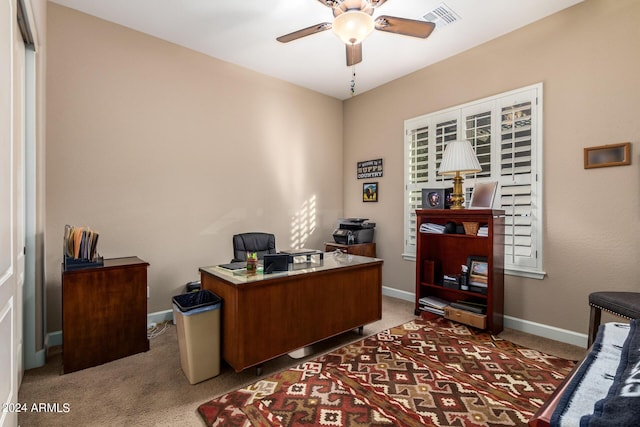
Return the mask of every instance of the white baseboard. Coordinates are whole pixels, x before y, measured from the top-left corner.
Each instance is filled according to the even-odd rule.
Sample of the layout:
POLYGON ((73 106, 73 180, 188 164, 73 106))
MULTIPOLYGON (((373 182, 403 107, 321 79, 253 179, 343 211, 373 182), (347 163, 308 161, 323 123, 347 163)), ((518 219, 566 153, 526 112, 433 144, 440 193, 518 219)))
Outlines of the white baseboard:
MULTIPOLYGON (((504 326, 508 328, 550 339, 585 348, 587 347, 587 335, 551 326, 509 316, 504 316, 504 326)), ((382 294, 388 296, 412 302, 415 302, 415 293, 395 289, 383 286, 382 289, 382 294)))
POLYGON ((167 321, 172 321, 173 323, 173 309, 168 309, 170 310, 166 310, 158 312, 153 313, 149 313, 147 317, 147 324, 154 323, 159 323, 167 321))
POLYGON ((585 348, 587 347, 587 335, 568 330, 534 322, 509 316, 504 316, 504 326, 508 328, 558 341, 585 348))
MULTIPOLYGON (((586 348, 587 344, 587 335, 568 330, 534 322, 509 316, 504 316, 504 326, 508 328, 554 340, 577 346, 586 348)), ((382 294, 391 297, 411 302, 415 301, 415 293, 382 286, 382 294)), ((147 319, 147 324, 154 323, 159 323, 167 321, 173 321, 173 309, 148 314, 147 319)), ((62 331, 56 331, 47 334, 45 340, 45 348, 62 345, 62 331)))
MULTIPOLYGON (((147 316, 147 326, 151 323, 159 323, 167 321, 173 321, 173 309, 161 311, 160 312, 150 313, 147 316)), ((49 348, 55 346, 61 346, 63 342, 63 331, 55 331, 47 334, 45 338, 45 348, 49 348)))
POLYGON ((45 339, 45 348, 48 348, 56 346, 61 346, 62 344, 62 331, 53 331, 55 332, 48 333, 46 334, 45 339))
POLYGON ((411 302, 415 302, 415 293, 400 290, 383 286, 382 289, 382 294, 388 296, 407 301, 411 302))

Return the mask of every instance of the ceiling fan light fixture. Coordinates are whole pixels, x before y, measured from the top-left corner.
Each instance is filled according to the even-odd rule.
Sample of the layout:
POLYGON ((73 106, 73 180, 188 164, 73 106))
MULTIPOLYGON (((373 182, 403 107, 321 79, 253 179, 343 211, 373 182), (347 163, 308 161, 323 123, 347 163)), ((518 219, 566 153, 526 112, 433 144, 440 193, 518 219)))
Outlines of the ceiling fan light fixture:
POLYGON ((356 44, 360 43, 372 32, 375 27, 375 24, 372 16, 359 10, 350 10, 338 15, 333 22, 332 28, 335 34, 346 44, 356 44))

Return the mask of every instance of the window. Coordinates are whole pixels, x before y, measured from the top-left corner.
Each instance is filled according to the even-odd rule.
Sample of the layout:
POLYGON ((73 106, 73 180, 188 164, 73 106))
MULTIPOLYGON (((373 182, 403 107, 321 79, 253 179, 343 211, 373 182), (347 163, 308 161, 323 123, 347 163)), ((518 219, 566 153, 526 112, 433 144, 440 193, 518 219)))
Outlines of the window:
POLYGON ((451 177, 442 176, 437 174, 446 143, 458 139, 466 139, 471 141, 483 171, 465 177, 465 203, 468 204, 475 182, 498 181, 498 186, 493 208, 505 210, 505 273, 543 279, 542 253, 542 83, 530 86, 405 121, 405 193, 404 258, 415 259, 416 246, 416 221, 415 210, 421 208, 421 189, 452 187, 451 177))

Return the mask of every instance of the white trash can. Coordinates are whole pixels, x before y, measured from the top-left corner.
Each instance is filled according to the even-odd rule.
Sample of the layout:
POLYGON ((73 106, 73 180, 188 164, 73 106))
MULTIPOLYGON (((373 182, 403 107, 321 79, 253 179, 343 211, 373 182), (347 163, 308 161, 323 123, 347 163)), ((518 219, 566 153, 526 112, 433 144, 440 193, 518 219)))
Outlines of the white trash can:
POLYGON ((222 302, 221 298, 208 290, 198 291, 172 297, 174 319, 177 329, 181 367, 190 384, 195 384, 219 375, 220 371, 220 314, 222 302))

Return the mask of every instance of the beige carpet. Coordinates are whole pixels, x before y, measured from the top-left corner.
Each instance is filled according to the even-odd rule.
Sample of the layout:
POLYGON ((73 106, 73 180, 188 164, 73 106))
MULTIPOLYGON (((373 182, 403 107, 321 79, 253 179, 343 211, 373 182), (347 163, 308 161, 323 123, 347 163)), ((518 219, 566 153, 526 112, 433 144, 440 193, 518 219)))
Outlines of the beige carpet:
MULTIPOLYGON (((196 410, 199 405, 212 398, 258 380, 253 368, 238 374, 224 364, 219 376, 192 386, 181 371, 175 326, 171 326, 168 331, 150 341, 150 351, 122 359, 103 365, 60 376, 61 356, 59 349, 49 356, 46 366, 26 372, 20 389, 18 401, 30 408, 33 403, 58 403, 61 410, 68 404, 68 413, 20 413, 18 419, 21 426, 161 426, 200 426, 204 425, 196 410)), ((585 349, 556 342, 511 330, 505 330, 500 336, 521 345, 564 358, 578 360, 586 353, 585 349)), ((388 297, 383 297, 383 320, 365 326, 364 333, 368 335, 403 323, 414 318, 412 303, 388 297)), ((361 338, 354 330, 313 346, 314 352, 305 358, 311 358, 361 338)), ((264 364, 262 376, 267 376, 299 363, 304 359, 292 359, 287 355, 264 364)))

